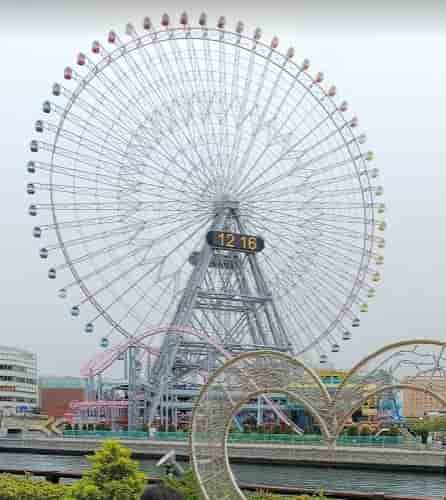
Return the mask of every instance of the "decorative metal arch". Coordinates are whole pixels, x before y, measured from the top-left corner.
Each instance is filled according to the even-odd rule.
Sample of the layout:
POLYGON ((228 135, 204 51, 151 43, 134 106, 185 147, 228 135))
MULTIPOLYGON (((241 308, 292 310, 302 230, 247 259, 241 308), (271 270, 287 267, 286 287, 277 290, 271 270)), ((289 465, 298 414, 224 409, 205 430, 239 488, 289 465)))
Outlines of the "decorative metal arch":
POLYGON ((304 406, 318 422, 327 445, 334 447, 348 417, 370 398, 392 391, 404 389, 427 393, 446 408, 446 390, 443 384, 436 384, 435 376, 446 376, 446 342, 424 339, 419 339, 389 344, 361 360, 346 376, 332 398, 317 373, 301 361, 283 353, 272 351, 258 351, 246 353, 231 359, 216 371, 201 390, 193 412, 190 441, 192 464, 201 490, 206 500, 237 500, 246 498, 237 485, 229 463, 227 445, 232 418, 248 400, 260 394, 277 393, 286 394, 304 406))
POLYGON ((284 393, 304 406, 318 421, 326 439, 330 439, 330 431, 327 425, 327 412, 330 402, 330 397, 327 390, 316 373, 302 362, 283 353, 272 351, 257 351, 243 354, 230 360, 213 374, 206 385, 202 388, 193 412, 190 443, 193 467, 203 494, 207 500, 226 499, 246 499, 237 486, 229 464, 227 449, 228 434, 232 419, 246 401, 260 394, 277 393, 284 393))

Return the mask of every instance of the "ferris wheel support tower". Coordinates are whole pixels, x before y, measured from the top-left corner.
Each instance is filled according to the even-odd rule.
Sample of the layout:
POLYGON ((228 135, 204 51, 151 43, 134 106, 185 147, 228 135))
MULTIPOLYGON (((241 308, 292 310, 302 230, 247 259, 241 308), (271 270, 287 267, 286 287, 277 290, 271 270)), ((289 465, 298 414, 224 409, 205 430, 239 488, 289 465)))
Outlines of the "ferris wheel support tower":
MULTIPOLYGON (((292 345, 275 307, 273 296, 268 287, 256 257, 256 248, 257 236, 245 235, 238 211, 239 203, 224 194, 215 204, 215 218, 208 234, 220 239, 221 246, 214 246, 206 240, 200 252, 189 257, 193 267, 187 286, 179 303, 172 325, 173 330, 183 327, 202 329, 204 317, 212 322, 212 328, 223 348, 231 352, 266 348, 293 353, 292 345), (238 330, 243 323, 246 327, 250 338, 250 342, 241 343, 237 337, 238 330), (226 312, 239 317, 231 320, 229 327, 220 321, 219 317, 226 312), (242 247, 248 245, 250 237, 253 251, 242 247), (224 240, 234 247, 227 246, 224 240)), ((186 348, 180 346, 179 335, 173 332, 166 334, 161 347, 161 352, 153 371, 152 387, 154 388, 150 404, 149 425, 153 421, 162 397, 169 385, 182 376, 193 367, 199 367, 205 362, 201 343, 189 342, 186 348), (186 369, 176 369, 182 366, 186 369)))

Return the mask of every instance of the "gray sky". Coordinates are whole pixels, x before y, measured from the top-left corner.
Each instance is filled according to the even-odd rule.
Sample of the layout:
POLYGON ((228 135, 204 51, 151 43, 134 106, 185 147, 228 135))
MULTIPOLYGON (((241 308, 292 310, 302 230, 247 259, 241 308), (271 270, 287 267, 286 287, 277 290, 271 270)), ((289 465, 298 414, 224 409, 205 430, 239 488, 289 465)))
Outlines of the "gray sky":
POLYGON ((165 10, 176 18, 186 8, 194 18, 205 9, 212 23, 222 13, 231 25, 241 18, 250 30, 260 24, 267 38, 277 33, 283 46, 294 45, 299 58, 310 57, 313 71, 324 71, 327 81, 337 85, 340 96, 348 100, 369 138, 369 145, 375 151, 385 190, 388 227, 383 279, 369 312, 353 339, 340 356, 340 365, 345 366, 386 342, 417 337, 444 339, 446 223, 446 146, 444 118, 446 114, 446 13, 443 1, 406 2, 394 1, 261 1, 189 2, 60 0, 2 0, 0 4, 0 41, 3 47, 0 73, 1 135, 2 139, 0 205, 2 235, 0 253, 2 285, 0 289, 1 331, 0 343, 30 348, 37 353, 42 372, 76 375, 82 363, 97 352, 98 334, 93 338, 83 337, 79 323, 72 320, 56 296, 57 285, 46 278, 47 267, 37 256, 38 246, 31 236, 33 221, 26 213, 29 200, 25 193, 25 163, 29 159, 28 142, 33 136, 33 123, 40 115, 41 102, 48 96, 52 82, 61 80, 63 68, 72 63, 78 50, 88 50, 92 39, 104 39, 109 28, 123 31, 126 21, 137 23, 147 14, 157 21, 165 10))

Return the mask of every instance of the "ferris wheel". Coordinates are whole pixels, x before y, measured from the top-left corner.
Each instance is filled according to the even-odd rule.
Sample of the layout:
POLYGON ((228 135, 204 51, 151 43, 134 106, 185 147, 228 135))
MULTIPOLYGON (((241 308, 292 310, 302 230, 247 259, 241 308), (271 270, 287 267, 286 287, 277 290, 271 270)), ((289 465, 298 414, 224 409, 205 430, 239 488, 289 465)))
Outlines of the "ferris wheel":
MULTIPOLYGON (((222 16, 215 27, 209 27, 204 13, 193 26, 184 12, 176 28, 165 14, 158 29, 145 17, 140 30, 128 23, 123 38, 111 30, 104 44, 94 40, 90 54, 78 53, 75 67, 64 68, 64 83, 54 83, 51 98, 43 103, 44 119, 37 120, 34 130, 43 136, 30 141, 31 152, 39 154, 26 165, 33 178, 26 190, 33 198, 28 211, 36 220, 32 235, 40 241, 39 257, 49 263, 48 278, 59 281, 59 297, 67 301, 71 315, 80 319, 86 334, 98 332, 102 347, 108 347, 111 335, 136 336, 152 328, 170 323, 191 284, 191 262, 201 251, 222 203, 236 214, 237 228, 220 220, 222 232, 242 232, 262 239, 265 248, 256 254, 256 280, 261 278, 264 295, 274 297, 274 310, 281 319, 291 351, 298 354, 315 349, 324 363, 328 351, 339 352, 342 340, 349 340, 375 292, 383 259, 384 204, 376 201, 384 189, 375 181, 380 172, 372 166, 373 154, 362 146, 367 142, 346 102, 337 99, 335 86, 325 85, 323 72, 311 73, 308 59, 296 59, 294 48, 281 52, 278 37, 264 44, 260 28, 247 35, 241 21, 231 31, 222 16)), ((226 308, 217 320, 223 325, 232 311, 226 308)), ((241 332, 231 340, 244 343, 241 332)))

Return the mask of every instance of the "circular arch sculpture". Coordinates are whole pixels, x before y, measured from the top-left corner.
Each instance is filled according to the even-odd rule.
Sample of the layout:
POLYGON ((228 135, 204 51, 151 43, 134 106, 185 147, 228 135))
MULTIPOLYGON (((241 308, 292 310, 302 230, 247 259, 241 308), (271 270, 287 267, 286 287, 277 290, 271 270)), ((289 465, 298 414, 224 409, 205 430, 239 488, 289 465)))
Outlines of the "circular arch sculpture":
POLYGON ((227 450, 228 436, 232 418, 249 399, 260 394, 283 393, 302 404, 316 419, 326 440, 331 440, 326 413, 330 403, 330 397, 327 390, 316 373, 302 362, 283 353, 271 351, 257 351, 243 354, 231 359, 213 374, 201 391, 193 412, 190 442, 193 468, 202 492, 206 500, 223 499, 231 500, 246 498, 237 485, 230 467, 227 450))
POLYGON ((391 391, 405 389, 427 393, 446 408, 446 389, 436 384, 436 374, 446 375, 446 342, 424 339, 417 339, 390 344, 364 358, 350 371, 332 398, 317 373, 301 361, 278 351, 254 351, 232 358, 214 373, 200 392, 193 412, 190 442, 192 465, 205 500, 247 500, 237 485, 230 467, 227 448, 229 432, 232 418, 248 400, 260 394, 284 393, 304 406, 317 420, 327 445, 335 449, 336 441, 344 426, 347 418, 369 398, 391 391))

